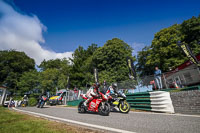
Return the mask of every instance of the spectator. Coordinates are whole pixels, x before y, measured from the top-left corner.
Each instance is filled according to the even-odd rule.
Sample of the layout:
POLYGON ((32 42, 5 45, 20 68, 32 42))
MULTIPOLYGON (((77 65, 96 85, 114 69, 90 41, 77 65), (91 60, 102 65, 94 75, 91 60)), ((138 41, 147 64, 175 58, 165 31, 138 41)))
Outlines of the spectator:
POLYGON ((162 73, 160 69, 157 67, 155 67, 155 71, 154 74, 155 80, 157 84, 157 87, 156 88, 160 89, 158 90, 162 89, 162 82, 161 77, 162 73))
POLYGON ((106 94, 106 93, 108 89, 107 84, 105 79, 103 85, 103 89, 102 93, 105 94, 106 94))

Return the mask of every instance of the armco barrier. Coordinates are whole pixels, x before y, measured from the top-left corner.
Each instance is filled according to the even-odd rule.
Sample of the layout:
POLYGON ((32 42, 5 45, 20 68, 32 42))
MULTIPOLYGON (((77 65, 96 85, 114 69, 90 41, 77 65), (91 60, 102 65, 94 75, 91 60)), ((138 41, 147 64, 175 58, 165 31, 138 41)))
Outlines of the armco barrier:
POLYGON ((147 92, 131 94, 127 94, 127 100, 131 107, 132 108, 140 110, 153 111, 159 112, 174 113, 174 110, 170 96, 170 94, 169 92, 161 91, 157 91, 153 92, 147 92))

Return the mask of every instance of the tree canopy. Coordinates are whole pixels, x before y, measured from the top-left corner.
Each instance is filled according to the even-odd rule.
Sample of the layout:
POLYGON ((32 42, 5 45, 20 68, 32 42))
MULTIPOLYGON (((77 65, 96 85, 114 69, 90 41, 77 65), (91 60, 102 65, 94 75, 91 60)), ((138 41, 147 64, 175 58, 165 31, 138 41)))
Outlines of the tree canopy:
POLYGON ((143 48, 142 51, 138 52, 137 62, 138 60, 137 69, 141 76, 149 75, 153 74, 155 66, 157 66, 164 72, 170 71, 170 69, 172 69, 178 66, 188 60, 177 45, 178 40, 179 41, 187 43, 192 50, 194 54, 196 54, 200 52, 200 22, 200 17, 196 18, 197 17, 193 17, 190 19, 185 21, 181 24, 176 24, 171 26, 167 28, 165 28, 156 33, 153 40, 151 45, 148 47, 143 48))
POLYGON ((99 73, 99 78, 100 82, 103 82, 105 80, 110 83, 115 82, 127 80, 129 78, 128 75, 129 72, 126 60, 127 57, 131 57, 134 61, 135 59, 136 58, 132 57, 132 50, 133 50, 128 44, 121 40, 117 38, 113 38, 112 40, 108 40, 104 46, 99 48, 94 54, 93 59, 95 66, 98 69, 99 73))
POLYGON ((13 90, 12 91, 17 89, 17 83, 24 72, 28 72, 28 71, 36 69, 35 68, 35 63, 34 59, 33 59, 29 57, 23 52, 19 52, 14 50, 9 50, 11 51, 4 50, 6 51, 0 51, 0 84, 5 86, 11 90, 13 90))

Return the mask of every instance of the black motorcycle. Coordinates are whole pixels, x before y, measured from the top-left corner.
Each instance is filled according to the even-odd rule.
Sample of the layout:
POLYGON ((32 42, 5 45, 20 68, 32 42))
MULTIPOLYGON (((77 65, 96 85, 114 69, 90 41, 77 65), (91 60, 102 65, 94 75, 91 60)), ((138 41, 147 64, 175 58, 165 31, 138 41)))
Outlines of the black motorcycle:
POLYGON ((123 93, 119 93, 117 94, 116 94, 112 96, 109 97, 109 101, 108 101, 111 107, 111 111, 119 111, 123 113, 128 113, 130 110, 130 106, 128 102, 126 100, 126 95, 123 93))
POLYGON ((46 96, 42 96, 39 100, 37 106, 37 108, 43 108, 44 105, 47 100, 47 97, 46 96))

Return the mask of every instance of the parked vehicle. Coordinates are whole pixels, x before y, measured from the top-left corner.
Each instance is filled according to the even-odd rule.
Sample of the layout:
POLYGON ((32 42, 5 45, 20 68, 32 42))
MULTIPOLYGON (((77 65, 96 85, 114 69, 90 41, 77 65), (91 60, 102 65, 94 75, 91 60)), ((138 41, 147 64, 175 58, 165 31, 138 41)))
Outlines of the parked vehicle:
POLYGON ((37 103, 37 108, 43 108, 44 105, 47 100, 47 97, 46 96, 42 96, 39 100, 38 105, 37 103))
POLYGON ((130 106, 128 102, 126 100, 126 96, 125 94, 121 92, 122 93, 115 94, 117 95, 112 97, 112 96, 107 97, 109 98, 108 103, 109 103, 111 107, 111 111, 112 111, 116 110, 121 112, 124 113, 128 113, 130 110, 130 106))
POLYGON ((61 105, 62 103, 63 98, 66 94, 66 89, 62 89, 64 90, 59 90, 56 94, 55 96, 50 97, 49 102, 50 106, 55 105, 61 105))
POLYGON ((110 112, 110 106, 108 102, 106 101, 108 101, 108 97, 102 93, 100 92, 99 91, 100 96, 96 98, 95 98, 91 101, 87 107, 85 106, 84 105, 84 101, 87 100, 87 97, 83 96, 85 95, 80 95, 86 100, 81 101, 78 106, 78 111, 79 113, 92 112, 97 112, 101 115, 108 116, 110 112))

